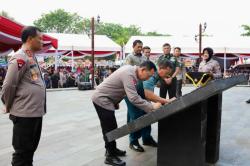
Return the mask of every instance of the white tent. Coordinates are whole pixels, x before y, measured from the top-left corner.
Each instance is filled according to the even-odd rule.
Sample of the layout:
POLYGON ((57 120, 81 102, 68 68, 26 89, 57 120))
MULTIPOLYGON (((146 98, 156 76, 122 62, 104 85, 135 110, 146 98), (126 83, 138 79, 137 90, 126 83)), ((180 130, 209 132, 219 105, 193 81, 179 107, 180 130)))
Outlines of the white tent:
MULTIPOLYGON (((91 39, 87 36, 89 35, 79 34, 71 34, 53 33, 48 33, 49 35, 54 37, 58 39, 58 50, 71 50, 73 49, 75 51, 90 51, 91 49, 91 39)), ((95 51, 121 51, 121 47, 116 43, 110 39, 110 38, 105 35, 95 35, 95 51)))
POLYGON ((215 37, 205 37, 203 38, 204 46, 208 46, 213 48, 216 54, 217 53, 224 53, 226 48, 226 50, 227 53, 238 54, 250 54, 250 37, 234 36, 235 37, 230 36, 222 37, 217 36, 215 37))
MULTIPOLYGON (((76 59, 82 58, 86 56, 91 56, 91 40, 88 35, 80 34, 72 34, 52 33, 46 33, 58 39, 58 48, 57 50, 53 49, 50 50, 46 53, 38 54, 38 56, 54 56, 55 58, 55 66, 57 69, 58 63, 61 60, 57 58, 64 58, 71 59, 72 63, 72 67, 73 65, 73 60, 76 59)), ((105 35, 95 35, 94 50, 95 57, 105 57, 119 53, 120 53, 121 49, 121 47, 120 46, 105 35)))
MULTIPOLYGON (((166 36, 132 36, 129 40, 125 46, 125 53, 129 53, 132 52, 132 45, 133 41, 138 39, 142 41, 144 46, 148 45, 151 49, 152 54, 161 54, 162 52, 162 44, 167 43, 171 44, 172 48, 177 46, 182 48, 182 53, 187 54, 198 53, 199 51, 199 44, 195 39, 194 37, 186 37, 166 36)), ((227 53, 238 54, 249 54, 250 57, 250 37, 244 37, 240 36, 234 37, 226 36, 228 37, 222 37, 216 36, 214 37, 203 37, 202 40, 202 46, 203 48, 207 47, 211 47, 213 48, 215 53, 221 53, 225 54, 225 49, 227 53)))
POLYGON ((133 46, 133 41, 137 40, 141 40, 142 41, 144 46, 149 46, 151 49, 151 53, 156 54, 161 54, 162 52, 162 45, 165 43, 169 43, 173 47, 177 46, 182 47, 182 52, 184 53, 197 52, 198 50, 198 43, 195 42, 194 38, 186 37, 181 38, 169 36, 132 36, 129 40, 125 46, 125 53, 129 53, 133 51, 132 44, 133 46))
POLYGON ((89 39, 87 35, 71 34, 53 33, 47 33, 58 39, 58 50, 62 50, 64 51, 68 50, 68 51, 73 49, 76 50, 89 50, 90 48, 90 43, 89 39))

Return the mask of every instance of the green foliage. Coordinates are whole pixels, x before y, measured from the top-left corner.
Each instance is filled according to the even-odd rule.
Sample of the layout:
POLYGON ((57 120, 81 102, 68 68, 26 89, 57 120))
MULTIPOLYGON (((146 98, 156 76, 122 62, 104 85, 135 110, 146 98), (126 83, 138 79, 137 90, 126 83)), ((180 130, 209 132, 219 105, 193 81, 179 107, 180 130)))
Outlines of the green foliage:
MULTIPOLYGON (((64 9, 58 9, 47 14, 43 14, 42 17, 35 21, 34 20, 34 25, 38 27, 42 30, 46 32, 67 33, 77 33, 75 34, 84 33, 90 35, 91 33, 91 23, 90 19, 83 18, 77 14, 76 13, 72 14, 63 10, 64 9)), ((117 43, 122 46, 125 45, 131 36, 141 35, 148 36, 163 36, 163 34, 160 34, 155 31, 151 32, 143 33, 141 32, 141 28, 135 25, 126 26, 120 25, 122 24, 110 23, 106 23, 102 22, 98 23, 95 19, 95 34, 100 35, 106 35, 116 42, 117 43)))
POLYGON ((241 27, 243 28, 245 32, 240 35, 242 36, 250 36, 250 26, 248 25, 242 25, 241 27))
POLYGON ((64 9, 58 9, 56 10, 51 12, 47 14, 43 14, 39 19, 34 21, 34 25, 40 28, 42 31, 47 32, 66 33, 82 33, 83 26, 82 22, 83 18, 77 14, 75 13, 72 14, 63 10, 64 9))

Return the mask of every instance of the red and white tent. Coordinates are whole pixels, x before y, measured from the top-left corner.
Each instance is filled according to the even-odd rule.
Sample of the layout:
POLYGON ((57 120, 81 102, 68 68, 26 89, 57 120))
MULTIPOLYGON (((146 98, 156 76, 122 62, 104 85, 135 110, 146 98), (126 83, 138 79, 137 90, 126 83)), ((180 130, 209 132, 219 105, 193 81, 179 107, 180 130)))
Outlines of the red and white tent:
MULTIPOLYGON (((67 58, 70 59, 77 59, 82 58, 86 56, 91 56, 91 42, 90 38, 86 35, 82 34, 72 34, 52 33, 46 33, 50 36, 52 36, 58 39, 58 55, 62 55, 61 57, 67 58)), ((105 35, 95 35, 95 53, 94 51, 95 57, 105 57, 116 54, 120 54, 121 48, 120 46, 105 35)), ((54 55, 56 50, 54 49, 50 49, 45 53, 39 55, 44 56, 52 56, 54 55)))
MULTIPOLYGON (((2 55, 6 55, 13 50, 15 51, 19 49, 22 43, 21 40, 21 32, 24 27, 24 25, 18 23, 2 16, 0 16, 0 56, 2 55)), ((43 40, 44 46, 42 52, 44 52, 51 48, 52 47, 56 48, 58 47, 58 43, 57 39, 50 36, 44 34, 43 36, 43 40)))

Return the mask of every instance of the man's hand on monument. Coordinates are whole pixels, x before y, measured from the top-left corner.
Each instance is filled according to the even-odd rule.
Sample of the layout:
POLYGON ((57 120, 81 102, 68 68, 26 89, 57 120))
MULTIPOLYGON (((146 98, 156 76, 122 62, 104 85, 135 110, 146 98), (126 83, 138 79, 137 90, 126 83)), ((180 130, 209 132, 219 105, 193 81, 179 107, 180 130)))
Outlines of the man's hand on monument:
POLYGON ((169 102, 172 102, 178 98, 174 97, 170 99, 169 98, 169 102))
POLYGON ((165 102, 161 103, 164 105, 168 104, 172 102, 178 98, 174 97, 170 99, 165 99, 165 102))
POLYGON ((169 102, 169 100, 167 99, 163 99, 161 103, 162 105, 170 103, 169 102))
POLYGON ((153 111, 158 109, 163 105, 161 103, 157 102, 158 103, 153 103, 153 111))

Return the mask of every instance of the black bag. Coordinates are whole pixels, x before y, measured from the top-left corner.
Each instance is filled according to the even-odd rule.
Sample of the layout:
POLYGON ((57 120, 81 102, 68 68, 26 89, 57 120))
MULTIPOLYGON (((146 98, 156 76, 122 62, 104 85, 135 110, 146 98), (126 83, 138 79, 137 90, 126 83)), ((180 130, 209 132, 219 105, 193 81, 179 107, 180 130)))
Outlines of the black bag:
POLYGON ((90 90, 92 87, 91 83, 89 82, 80 82, 78 85, 78 90, 90 90))

